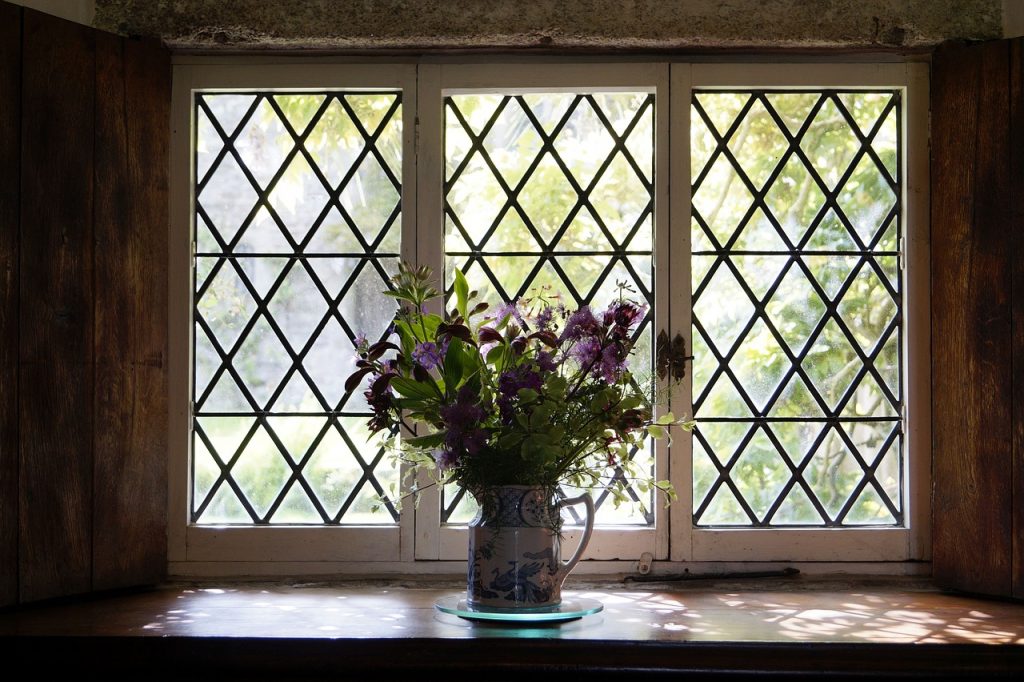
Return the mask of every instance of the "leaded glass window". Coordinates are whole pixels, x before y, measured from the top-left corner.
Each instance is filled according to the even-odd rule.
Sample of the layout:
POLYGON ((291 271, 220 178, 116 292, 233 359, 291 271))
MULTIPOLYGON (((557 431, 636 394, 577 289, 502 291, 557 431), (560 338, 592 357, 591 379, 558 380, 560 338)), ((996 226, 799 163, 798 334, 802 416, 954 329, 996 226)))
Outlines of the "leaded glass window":
POLYGON ((381 294, 397 267, 401 241, 402 96, 399 91, 314 92, 203 92, 194 95, 194 342, 192 502, 191 522, 203 524, 394 524, 399 514, 387 498, 387 489, 397 481, 397 471, 387 462, 379 439, 369 441, 365 423, 369 414, 360 389, 347 394, 342 384, 354 366, 354 340, 359 333, 375 340, 383 337, 394 315, 394 302, 381 294))
MULTIPOLYGON (((445 97, 445 253, 449 282, 454 268, 460 268, 483 299, 495 304, 518 297, 555 296, 570 309, 585 305, 601 310, 620 295, 621 286, 629 297, 648 306, 648 317, 638 329, 632 372, 642 380, 649 378, 652 358, 651 332, 653 316, 654 96, 651 92, 552 92, 521 94, 459 94, 445 97)), ((653 525, 652 494, 630 488, 633 503, 614 508, 606 490, 595 495, 599 523, 653 525)), ((442 523, 468 522, 474 511, 469 497, 453 486, 447 487, 442 504, 442 523)), ((631 455, 646 465, 653 466, 653 445, 631 455)), ((607 478, 622 477, 621 470, 608 470, 607 478)), ((573 521, 580 521, 574 510, 568 509, 573 521)))
POLYGON ((818 90, 695 91, 691 109, 693 402, 698 425, 693 440, 694 525, 701 526, 898 526, 903 524, 903 345, 901 264, 901 95, 900 91, 818 90))

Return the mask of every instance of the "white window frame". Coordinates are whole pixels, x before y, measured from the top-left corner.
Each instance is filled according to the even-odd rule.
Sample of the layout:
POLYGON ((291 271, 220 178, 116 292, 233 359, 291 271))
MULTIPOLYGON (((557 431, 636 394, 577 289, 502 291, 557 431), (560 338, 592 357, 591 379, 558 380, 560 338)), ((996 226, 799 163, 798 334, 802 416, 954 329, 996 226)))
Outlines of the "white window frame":
MULTIPOLYGON (((191 438, 192 234, 192 94, 194 90, 395 88, 403 90, 402 257, 443 271, 443 95, 466 91, 639 90, 655 91, 655 289, 657 298, 653 330, 683 335, 690 349, 690 190, 689 119, 692 88, 854 87, 900 89, 904 92, 903 123, 904 326, 904 392, 905 446, 904 528, 714 529, 692 527, 691 438, 676 432, 671 448, 660 442, 656 450, 656 466, 672 480, 680 499, 667 510, 656 504, 654 528, 598 529, 577 574, 633 572, 639 559, 657 561, 663 570, 719 570, 747 566, 797 565, 804 570, 909 573, 925 572, 930 555, 930 381, 928 175, 928 67, 921 63, 691 64, 671 60, 529 59, 309 59, 277 57, 174 57, 172 89, 169 298, 170 433, 168 459, 169 528, 168 547, 169 573, 174 576, 325 574, 374 575, 464 573, 465 529, 440 526, 439 494, 434 488, 423 494, 417 509, 406 504, 397 527, 197 526, 188 523, 191 438)), ((690 372, 671 397, 675 413, 689 413, 690 372)), ((579 534, 569 529, 567 551, 574 547, 579 534)))
MULTIPOLYGON (((902 127, 904 138, 901 161, 905 170, 902 187, 904 263, 900 265, 905 294, 903 309, 904 415, 904 528, 805 528, 780 530, 739 528, 695 528, 681 518, 692 509, 692 498, 673 510, 677 534, 672 536, 672 559, 679 561, 849 561, 890 562, 930 558, 930 355, 930 289, 929 266, 928 72, 925 64, 899 64, 694 64, 672 64, 673 117, 689 116, 691 94, 694 89, 795 88, 834 88, 897 89, 903 93, 902 127)), ((673 183, 672 214, 675 231, 684 233, 689 254, 690 199, 688 182, 686 188, 673 183)), ((690 178, 689 134, 681 146, 673 146, 672 176, 690 178)), ((689 299, 682 307, 673 307, 672 318, 681 322, 674 331, 686 336, 688 349, 692 347, 689 299)), ((687 438, 673 459, 674 472, 688 473, 692 464, 691 440, 687 438)), ((693 493, 688 480, 672 478, 675 486, 693 493)), ((687 272, 685 282, 689 282, 689 259, 684 259, 687 272)))
MULTIPOLYGON (((443 97, 454 94, 494 92, 504 94, 570 90, 577 93, 618 90, 651 92, 655 94, 655 131, 654 244, 667 243, 668 239, 668 64, 619 63, 615 64, 560 64, 551 68, 537 69, 533 64, 421 64, 418 96, 421 102, 443 103, 443 97)), ((444 266, 443 239, 444 229, 443 190, 444 156, 443 143, 444 121, 441 107, 428 106, 421 111, 419 137, 419 172, 421 195, 419 205, 420 262, 441 273, 444 266)), ((586 555, 589 560, 635 559, 648 552, 658 559, 668 559, 669 523, 662 505, 656 504, 652 510, 657 518, 653 527, 596 527, 586 555)), ((440 494, 435 486, 424 494, 417 517, 416 559, 452 560, 465 558, 467 543, 465 527, 440 524, 440 494)), ((654 248, 654 291, 668 291, 668 250, 654 248)), ((581 536, 581 529, 566 527, 563 531, 563 552, 574 552, 581 536)), ((663 440, 655 444, 656 471, 668 471, 668 446, 663 440)), ((669 327, 667 306, 655 303, 653 333, 669 327)))

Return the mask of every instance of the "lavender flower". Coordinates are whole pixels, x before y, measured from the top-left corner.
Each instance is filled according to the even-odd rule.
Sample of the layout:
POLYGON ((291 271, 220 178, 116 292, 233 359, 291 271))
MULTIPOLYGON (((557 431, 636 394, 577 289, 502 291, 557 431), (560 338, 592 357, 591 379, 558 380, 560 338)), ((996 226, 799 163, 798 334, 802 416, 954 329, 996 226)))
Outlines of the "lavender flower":
POLYGON ((441 364, 443 357, 441 348, 436 344, 432 342, 423 342, 416 345, 412 354, 414 360, 428 370, 433 368, 441 364))

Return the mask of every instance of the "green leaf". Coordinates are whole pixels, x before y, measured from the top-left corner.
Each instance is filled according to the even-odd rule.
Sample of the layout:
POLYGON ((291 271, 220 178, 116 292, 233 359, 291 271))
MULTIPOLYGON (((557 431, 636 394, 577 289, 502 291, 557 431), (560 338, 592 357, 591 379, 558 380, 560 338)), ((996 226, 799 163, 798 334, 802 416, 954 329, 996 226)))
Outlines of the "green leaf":
POLYGON ((654 423, 661 425, 670 425, 675 422, 675 418, 672 412, 667 412, 657 419, 654 423))
POLYGON ((656 439, 660 439, 665 437, 667 433, 666 429, 660 425, 652 424, 647 427, 647 434, 656 439))
POLYGON ((464 345, 462 341, 456 338, 452 338, 449 343, 444 362, 444 378, 446 387, 453 392, 457 387, 464 374, 464 345))
POLYGON ((428 400, 437 396, 434 389, 426 384, 403 377, 397 376, 392 379, 390 384, 399 394, 408 398, 423 400, 428 400))
POLYGON ((643 401, 642 397, 635 395, 631 395, 623 398, 620 402, 619 406, 622 411, 633 409, 641 405, 643 401))
POLYGON ((563 377, 558 375, 554 375, 546 381, 546 391, 549 396, 553 398, 560 398, 564 396, 568 386, 568 381, 563 377))
POLYGON ((533 402, 538 398, 539 394, 534 389, 526 388, 522 388, 518 390, 517 395, 520 401, 525 402, 533 402))
POLYGON ((436 433, 410 438, 405 438, 404 443, 409 446, 425 449, 435 447, 444 443, 447 435, 447 431, 441 431, 436 433))
POLYGON ((469 285, 464 275, 457 267, 454 274, 454 291, 456 298, 456 308, 463 319, 468 318, 469 285))
POLYGON ((488 351, 485 359, 487 364, 492 365, 497 365, 502 358, 505 352, 505 344, 499 344, 488 351))

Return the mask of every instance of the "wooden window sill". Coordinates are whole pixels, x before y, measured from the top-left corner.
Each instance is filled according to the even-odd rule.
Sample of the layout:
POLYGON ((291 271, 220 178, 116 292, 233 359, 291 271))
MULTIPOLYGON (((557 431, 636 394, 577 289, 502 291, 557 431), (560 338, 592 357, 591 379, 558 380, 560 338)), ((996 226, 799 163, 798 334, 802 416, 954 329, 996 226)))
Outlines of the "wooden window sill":
POLYGON ((0 636, 14 661, 60 673, 91 669, 181 679, 388 678, 485 670, 491 678, 521 675, 524 671, 669 674, 697 672, 895 676, 950 676, 1021 672, 1024 660, 1024 604, 945 594, 920 582, 808 582, 796 581, 725 584, 572 584, 571 594, 602 600, 605 611, 571 623, 541 627, 509 627, 475 624, 434 611, 436 599, 459 591, 457 584, 428 586, 373 583, 306 584, 254 583, 171 585, 147 592, 22 608, 0 613, 0 636))

